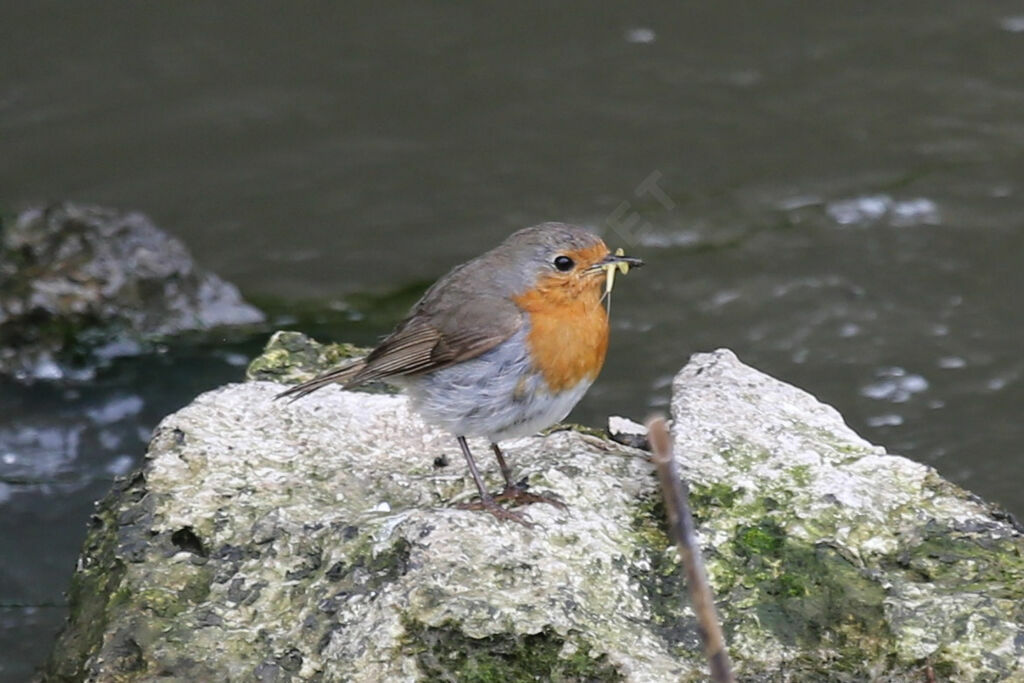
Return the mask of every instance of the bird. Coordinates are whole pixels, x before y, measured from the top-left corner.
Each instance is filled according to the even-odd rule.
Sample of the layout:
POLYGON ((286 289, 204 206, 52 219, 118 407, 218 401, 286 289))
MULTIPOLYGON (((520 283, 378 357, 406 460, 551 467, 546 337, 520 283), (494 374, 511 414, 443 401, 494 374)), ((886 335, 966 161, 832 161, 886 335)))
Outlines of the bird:
POLYGON ((493 249, 454 268, 435 282, 397 325, 368 355, 331 370, 279 393, 276 398, 299 399, 333 383, 348 388, 382 380, 407 390, 413 409, 428 423, 454 435, 477 489, 480 501, 459 506, 488 511, 497 518, 531 525, 523 516, 500 505, 498 501, 519 504, 544 502, 564 508, 559 500, 527 492, 525 480, 517 484, 499 445, 501 441, 537 433, 563 420, 591 386, 603 366, 609 341, 609 319, 602 299, 609 294, 615 267, 622 272, 644 264, 640 259, 610 252, 602 238, 585 228, 558 222, 548 222, 518 230, 493 249), (485 485, 466 439, 479 436, 488 439, 505 481, 505 490, 493 496, 485 485))

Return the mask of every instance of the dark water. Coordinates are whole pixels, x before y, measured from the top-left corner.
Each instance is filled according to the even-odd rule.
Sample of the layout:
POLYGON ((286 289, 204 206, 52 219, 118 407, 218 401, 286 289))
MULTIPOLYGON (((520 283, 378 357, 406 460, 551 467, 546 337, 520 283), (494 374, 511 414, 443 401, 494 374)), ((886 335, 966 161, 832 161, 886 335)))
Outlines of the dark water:
MULTIPOLYGON (((615 334, 605 373, 573 417, 598 424, 608 412, 640 417, 667 400, 669 379, 692 352, 728 345, 746 361, 834 403, 860 433, 1023 515, 1020 451, 1024 397, 1024 8, 1018 3, 907 2, 896 5, 778 3, 532 4, 302 5, 302 11, 251 5, 74 4, 38 2, 0 4, 0 202, 8 209, 65 198, 143 211, 188 244, 201 262, 261 300, 314 300, 321 309, 353 292, 386 292, 428 279, 493 245, 515 228, 552 218, 590 225, 650 264, 615 289, 615 334)), ((148 429, 198 392, 238 377, 252 343, 184 349, 116 365, 87 387, 0 385, 0 653, 0 679, 21 680, 46 653, 93 498, 140 457, 148 429)), ((370 341, 388 321, 339 315, 316 331, 370 341)))

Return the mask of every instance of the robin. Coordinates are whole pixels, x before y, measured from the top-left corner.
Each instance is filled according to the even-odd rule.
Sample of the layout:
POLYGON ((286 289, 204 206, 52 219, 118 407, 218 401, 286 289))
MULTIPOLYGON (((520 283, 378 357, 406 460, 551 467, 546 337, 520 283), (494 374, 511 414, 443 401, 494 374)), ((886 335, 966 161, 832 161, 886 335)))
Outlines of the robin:
POLYGON ((434 284, 412 308, 409 314, 369 355, 288 389, 277 396, 298 399, 334 382, 348 388, 381 379, 407 389, 413 408, 428 422, 455 435, 479 493, 479 502, 464 506, 487 511, 499 518, 527 523, 521 516, 500 506, 497 501, 545 502, 564 507, 558 500, 527 493, 525 483, 516 484, 498 443, 506 439, 531 435, 562 420, 591 386, 604 363, 609 337, 608 315, 601 301, 610 287, 614 267, 623 271, 643 264, 639 259, 611 253, 601 238, 583 228, 560 223, 546 223, 516 231, 497 247, 451 270, 434 284), (505 489, 495 497, 487 491, 466 440, 468 436, 488 438, 505 480, 505 489))

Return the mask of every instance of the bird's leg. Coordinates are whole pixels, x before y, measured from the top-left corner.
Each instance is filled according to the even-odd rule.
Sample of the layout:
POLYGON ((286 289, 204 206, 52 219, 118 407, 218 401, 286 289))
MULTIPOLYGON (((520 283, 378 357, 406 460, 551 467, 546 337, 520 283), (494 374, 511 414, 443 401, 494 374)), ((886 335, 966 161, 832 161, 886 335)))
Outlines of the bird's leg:
POLYGON ((527 492, 529 486, 525 478, 519 482, 514 482, 509 468, 497 443, 492 443, 491 447, 497 459, 506 484, 505 488, 495 499, 500 500, 508 500, 520 505, 535 503, 548 503, 559 509, 566 509, 566 505, 555 498, 527 492))
MULTIPOLYGON (((500 506, 486 489, 483 481, 464 436, 458 436, 457 439, 466 461, 471 474, 478 489, 480 499, 480 503, 465 503, 457 506, 464 509, 471 509, 486 510, 499 519, 514 521, 527 526, 533 526, 521 514, 510 511, 500 506)), ((503 470, 507 470, 507 465, 503 470)))
MULTIPOLYGON (((513 482, 510 468, 509 468, 497 443, 491 443, 491 446, 498 462, 506 485, 506 489, 514 488, 517 485, 513 482)), ((524 479, 522 488, 526 488, 524 479)))

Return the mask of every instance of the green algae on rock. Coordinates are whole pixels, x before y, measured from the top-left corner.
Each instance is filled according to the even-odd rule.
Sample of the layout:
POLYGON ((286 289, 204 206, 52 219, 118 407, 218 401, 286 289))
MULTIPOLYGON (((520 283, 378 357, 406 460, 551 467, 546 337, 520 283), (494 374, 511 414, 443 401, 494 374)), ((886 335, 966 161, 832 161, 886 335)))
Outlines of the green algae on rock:
POLYGON ((470 638, 463 634, 457 624, 428 627, 414 623, 406 624, 408 635, 406 649, 415 655, 424 679, 444 681, 470 681, 476 683, 529 683, 546 680, 563 682, 582 681, 593 683, 620 681, 624 676, 608 663, 604 656, 596 657, 575 645, 567 649, 565 638, 547 629, 535 634, 517 635, 497 635, 485 638, 470 638))
POLYGON ((289 331, 279 331, 272 335, 261 354, 250 363, 246 372, 246 379, 252 381, 274 381, 289 384, 306 380, 345 361, 366 355, 371 350, 346 343, 321 344, 301 333, 289 331))
POLYGON ((742 365, 730 351, 696 355, 674 380, 672 403, 676 454, 694 490, 712 583, 720 592, 732 653, 744 671, 751 656, 800 676, 866 676, 878 681, 920 677, 927 666, 953 680, 1009 680, 1024 677, 1024 536, 1011 517, 939 477, 935 471, 865 442, 845 425, 837 412, 804 392, 742 365))
MULTIPOLYGON (((692 612, 684 602, 683 575, 667 537, 654 478, 644 452, 574 429, 509 443, 518 471, 538 490, 553 492, 570 505, 567 511, 540 504, 525 509, 537 526, 528 529, 450 505, 473 494, 462 468, 446 467, 441 454, 457 455, 449 435, 424 427, 402 396, 356 393, 333 387, 295 405, 272 401, 281 385, 255 380, 205 394, 159 425, 143 472, 117 488, 99 509, 73 583, 71 619, 50 662, 50 680, 177 678, 298 681, 459 680, 703 680, 705 667, 692 612)), ((856 437, 835 411, 806 394, 744 366, 725 351, 695 357, 676 379, 673 404, 675 452, 691 485, 705 557, 738 676, 748 680, 917 680, 929 668, 952 680, 1012 680, 1022 675, 1024 554, 1021 532, 1007 518, 919 464, 888 454, 856 437)), ((302 353, 303 339, 284 336, 271 345, 302 353)), ((490 462, 483 474, 496 486, 501 476, 490 462)))

